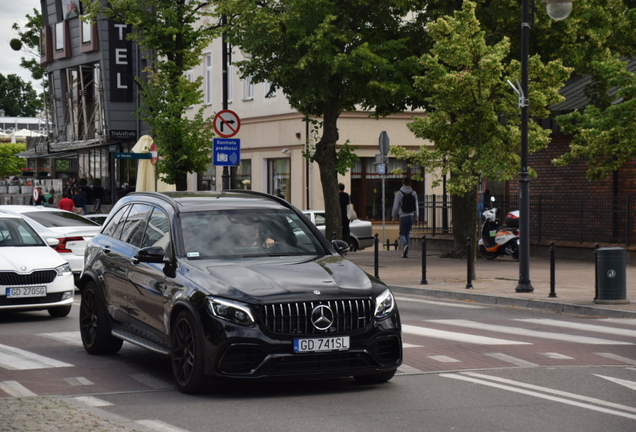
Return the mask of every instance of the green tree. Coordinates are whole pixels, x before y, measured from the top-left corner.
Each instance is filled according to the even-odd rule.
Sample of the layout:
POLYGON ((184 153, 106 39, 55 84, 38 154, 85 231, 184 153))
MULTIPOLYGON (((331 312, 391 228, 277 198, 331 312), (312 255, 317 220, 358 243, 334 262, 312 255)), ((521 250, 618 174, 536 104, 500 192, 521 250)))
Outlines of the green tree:
POLYGON ((225 29, 229 42, 249 53, 252 58, 237 63, 242 77, 251 76, 254 82, 268 81, 285 93, 292 107, 308 117, 321 119, 322 133, 310 157, 318 163, 324 197, 326 216, 326 232, 341 236, 341 220, 337 189, 337 174, 346 172, 351 163, 352 151, 348 146, 338 147, 338 118, 342 112, 355 110, 357 106, 372 111, 379 116, 401 111, 416 104, 412 87, 412 78, 417 67, 417 56, 423 52, 421 10, 423 2, 411 0, 220 0, 216 3, 218 16, 227 16, 228 25, 225 29))
MULTIPOLYGON (((447 187, 453 198, 454 256, 465 255, 465 237, 477 238, 477 187, 481 178, 503 181, 512 179, 519 169, 520 128, 520 112, 517 99, 506 81, 520 79, 520 63, 509 59, 510 43, 506 37, 491 45, 487 43, 486 33, 475 16, 475 3, 465 0, 463 9, 447 17, 441 17, 428 26, 429 34, 435 43, 429 54, 422 55, 423 75, 416 78, 416 89, 426 93, 427 116, 415 119, 408 127, 418 137, 432 141, 435 147, 422 146, 418 152, 411 152, 399 147, 391 147, 396 156, 421 164, 430 173, 438 175, 433 185, 437 186, 444 176, 449 175, 447 187)), ((530 57, 530 75, 529 98, 531 102, 531 117, 546 118, 549 114, 547 106, 563 99, 557 93, 571 72, 558 61, 543 63, 537 55, 530 57)), ((529 125, 529 148, 531 152, 547 146, 550 132, 532 120, 529 125)))
POLYGON ((41 101, 38 99, 36 91, 32 87, 31 83, 25 82, 17 75, 13 74, 6 76, 0 74, 0 109, 4 110, 6 116, 27 117, 34 117, 41 107, 41 101))
POLYGON ((90 0, 84 4, 90 16, 94 18, 99 13, 133 27, 131 37, 142 49, 150 64, 144 71, 147 79, 137 78, 143 105, 137 115, 149 126, 161 156, 157 165, 158 172, 164 175, 165 182, 176 185, 177 190, 187 190, 187 173, 203 171, 210 158, 211 142, 213 124, 210 118, 204 118, 203 114, 201 78, 191 83, 184 74, 199 65, 202 52, 216 36, 215 27, 207 25, 209 20, 208 3, 198 0, 110 0, 107 4, 99 0, 90 0), (200 103, 201 107, 191 119, 186 116, 186 109, 200 103))
POLYGON ((20 174, 20 168, 25 166, 24 160, 14 155, 26 150, 26 144, 20 143, 0 143, 0 177, 5 177, 20 174))
POLYGON ((21 57, 21 67, 28 69, 31 73, 34 80, 42 80, 46 72, 46 67, 40 64, 40 31, 43 26, 42 17, 40 11, 34 8, 33 15, 26 14, 27 23, 24 27, 20 27, 17 23, 12 24, 12 29, 17 32, 19 38, 15 38, 10 41, 11 48, 15 51, 22 51, 30 56, 30 58, 21 57))

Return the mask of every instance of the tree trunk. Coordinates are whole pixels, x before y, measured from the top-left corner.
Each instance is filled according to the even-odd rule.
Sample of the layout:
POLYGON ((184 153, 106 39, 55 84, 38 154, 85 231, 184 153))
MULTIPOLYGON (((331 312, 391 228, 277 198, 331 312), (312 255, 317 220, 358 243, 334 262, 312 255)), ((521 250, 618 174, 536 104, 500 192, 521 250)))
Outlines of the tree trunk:
POLYGON ((337 163, 336 143, 339 137, 337 122, 340 112, 337 98, 333 98, 332 100, 325 102, 323 113, 323 133, 321 139, 316 145, 315 161, 318 163, 324 197, 326 222, 325 231, 326 238, 331 241, 334 234, 336 238, 342 239, 342 224, 338 190, 337 163))
POLYGON ((475 269, 475 264, 477 249, 476 245, 478 240, 477 233, 477 188, 475 187, 473 191, 462 196, 453 195, 451 198, 452 202, 453 237, 453 246, 452 251, 444 255, 446 258, 458 258, 467 259, 467 240, 470 236, 472 255, 472 278, 476 278, 475 269))

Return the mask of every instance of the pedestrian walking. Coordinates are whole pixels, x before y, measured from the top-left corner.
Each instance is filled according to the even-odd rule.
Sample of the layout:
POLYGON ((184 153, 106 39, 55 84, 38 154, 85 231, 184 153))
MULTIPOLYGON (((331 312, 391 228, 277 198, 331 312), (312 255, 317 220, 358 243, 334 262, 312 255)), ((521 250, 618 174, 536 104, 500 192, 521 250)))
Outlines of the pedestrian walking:
POLYGON ((341 212, 342 228, 342 240, 349 244, 350 244, 350 221, 347 214, 347 206, 351 203, 349 193, 344 192, 345 186, 342 182, 338 184, 339 194, 339 200, 341 212))
POLYGON ((407 177, 402 180, 402 186, 395 195, 392 211, 392 216, 393 220, 399 219, 399 231, 400 239, 403 249, 402 258, 408 258, 410 234, 414 221, 419 217, 417 193, 411 188, 411 179, 407 177))

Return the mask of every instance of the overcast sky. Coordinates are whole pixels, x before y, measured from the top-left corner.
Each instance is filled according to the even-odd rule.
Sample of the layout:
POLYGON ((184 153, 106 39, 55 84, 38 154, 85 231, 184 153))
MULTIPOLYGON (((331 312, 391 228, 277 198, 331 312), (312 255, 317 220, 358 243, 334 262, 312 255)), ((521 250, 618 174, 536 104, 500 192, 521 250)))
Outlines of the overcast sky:
POLYGON ((10 40, 17 37, 17 33, 10 27, 16 22, 20 25, 26 25, 26 14, 33 15, 33 8, 40 10, 41 5, 39 0, 0 0, 0 73, 6 77, 8 74, 17 74, 23 81, 32 83, 36 91, 41 91, 38 84, 33 81, 29 71, 20 67, 20 58, 29 56, 27 53, 13 51, 9 44, 10 40))

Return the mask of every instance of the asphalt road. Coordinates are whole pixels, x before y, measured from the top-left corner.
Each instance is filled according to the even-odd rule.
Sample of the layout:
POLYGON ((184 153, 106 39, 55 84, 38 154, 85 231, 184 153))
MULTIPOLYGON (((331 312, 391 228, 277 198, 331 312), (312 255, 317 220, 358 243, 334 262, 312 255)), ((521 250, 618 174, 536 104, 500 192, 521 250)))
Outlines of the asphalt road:
POLYGON ((77 324, 77 305, 66 319, 49 319, 47 312, 0 315, 0 430, 86 430, 90 421, 104 421, 104 429, 96 427, 92 430, 213 431, 273 430, 282 431, 385 431, 389 429, 404 431, 624 431, 636 429, 636 320, 588 318, 550 312, 398 295, 404 330, 405 360, 397 375, 386 385, 364 386, 350 380, 261 383, 228 382, 215 385, 207 394, 195 396, 179 394, 172 380, 167 359, 127 344, 118 355, 98 357, 86 354, 81 346, 77 324), (68 405, 66 417, 57 414, 51 419, 36 410, 54 400, 68 405))

